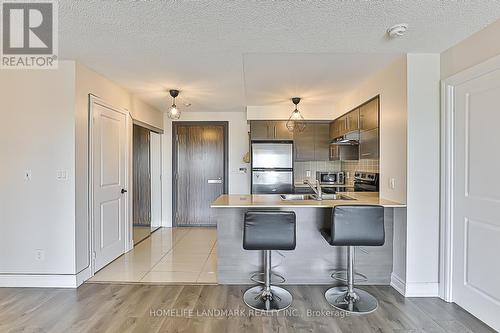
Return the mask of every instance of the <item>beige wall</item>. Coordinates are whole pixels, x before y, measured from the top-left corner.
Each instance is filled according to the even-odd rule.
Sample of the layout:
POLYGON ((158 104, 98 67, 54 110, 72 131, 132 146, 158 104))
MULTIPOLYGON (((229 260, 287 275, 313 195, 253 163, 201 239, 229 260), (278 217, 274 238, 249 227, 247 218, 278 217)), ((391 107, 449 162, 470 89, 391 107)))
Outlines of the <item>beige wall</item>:
POLYGON ((480 31, 472 35, 461 42, 445 51, 441 55, 441 79, 446 78, 463 70, 480 63, 490 58, 500 54, 500 19, 480 31))
POLYGON ((0 152, 2 156, 0 179, 0 252, 4 254, 0 258, 0 285, 35 285, 72 286, 76 280, 69 278, 89 266, 88 181, 88 106, 89 94, 94 94, 112 105, 130 110, 131 114, 154 127, 163 128, 162 114, 136 98, 120 86, 86 67, 73 61, 60 61, 58 70, 20 70, 2 71, 0 78, 0 90, 2 94, 0 101, 0 152), (44 260, 37 260, 34 253, 38 250, 44 250, 44 260), (67 172, 67 179, 55 179, 59 171, 67 172), (31 170, 32 180, 26 181, 24 177, 25 170, 31 170), (41 280, 30 276, 23 279, 24 274, 42 274, 41 280), (14 278, 1 275, 3 273, 20 274, 14 278))
POLYGON ((97 96, 113 106, 126 109, 131 111, 131 97, 127 91, 111 81, 85 66, 77 63, 76 65, 75 88, 76 103, 75 106, 75 114, 76 134, 75 139, 76 155, 75 164, 77 181, 75 194, 76 202, 76 261, 77 271, 80 271, 90 264, 89 253, 89 236, 88 196, 89 195, 88 188, 88 142, 89 138, 88 134, 89 130, 89 94, 97 96))
POLYGON ((382 197, 390 200, 406 203, 407 133, 407 122, 406 57, 402 57, 379 72, 357 87, 355 91, 340 101, 333 116, 335 118, 380 94, 380 192, 382 197), (389 188, 389 178, 394 178, 396 182, 395 189, 389 188))
MULTIPOLYGON (((0 153, 1 157, 0 170, 0 273, 21 274, 75 274, 75 258, 74 254, 75 242, 75 150, 74 139, 75 135, 74 114, 75 94, 74 90, 75 68, 73 62, 59 62, 59 70, 0 70, 0 153), (67 172, 67 180, 57 180, 56 175, 59 170, 67 172), (36 260, 35 250, 44 250, 44 260, 36 260), (27 181, 24 177, 25 170, 31 170, 31 180, 27 181)), ((9 285, 2 279, 0 285, 9 285)))
POLYGON ((440 54, 407 54, 407 61, 408 131, 407 210, 406 224, 407 228, 406 269, 406 282, 408 292, 417 294, 421 292, 422 288, 428 288, 432 294, 437 295, 438 285, 439 259, 440 186, 440 91, 439 87, 440 79, 440 54))
POLYGON ((78 63, 76 65, 75 87, 76 91, 75 117, 76 129, 76 158, 75 162, 77 179, 75 197, 76 195, 76 257, 77 271, 80 271, 89 265, 89 254, 88 195, 88 131, 89 103, 88 105, 89 94, 95 95, 107 103, 118 108, 123 108, 129 111, 133 118, 160 129, 163 129, 163 114, 142 101, 117 84, 85 66, 78 63))
POLYGON ((131 101, 131 112, 133 119, 138 121, 149 125, 158 129, 163 130, 163 112, 160 111, 146 103, 140 99, 136 96, 132 96, 131 101))

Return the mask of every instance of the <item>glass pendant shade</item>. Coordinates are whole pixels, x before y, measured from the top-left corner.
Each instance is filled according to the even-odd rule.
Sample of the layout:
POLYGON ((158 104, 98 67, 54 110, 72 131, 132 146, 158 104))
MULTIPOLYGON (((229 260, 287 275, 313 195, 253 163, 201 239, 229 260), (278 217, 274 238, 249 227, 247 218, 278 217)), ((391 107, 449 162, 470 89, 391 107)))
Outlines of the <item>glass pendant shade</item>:
POLYGON ((295 109, 290 116, 286 124, 286 126, 290 132, 301 132, 305 129, 305 125, 306 126, 304 117, 303 117, 300 112, 296 107, 295 109))
POLYGON ((168 112, 168 117, 171 119, 175 120, 179 119, 181 114, 180 110, 176 107, 175 102, 170 108, 168 112))
POLYGON ((175 100, 176 98, 179 94, 179 90, 173 89, 168 91, 173 99, 172 104, 167 114, 170 119, 175 120, 179 119, 181 115, 181 112, 177 107, 175 103, 175 100))

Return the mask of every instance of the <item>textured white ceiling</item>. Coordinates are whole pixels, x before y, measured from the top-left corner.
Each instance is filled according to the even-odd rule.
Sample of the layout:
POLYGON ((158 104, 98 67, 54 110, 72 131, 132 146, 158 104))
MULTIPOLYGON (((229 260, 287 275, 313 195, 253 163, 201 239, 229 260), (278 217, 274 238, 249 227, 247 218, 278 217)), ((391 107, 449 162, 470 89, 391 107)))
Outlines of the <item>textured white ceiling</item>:
POLYGON ((59 46, 61 58, 78 60, 133 91, 153 105, 163 109, 168 102, 166 89, 180 88, 183 99, 192 103, 191 111, 243 111, 245 105, 261 105, 283 101, 295 94, 319 100, 334 99, 371 73, 398 55, 409 52, 441 52, 500 17, 500 4, 497 0, 463 1, 446 0, 356 1, 171 1, 61 0, 59 12, 60 32, 59 46), (410 28, 406 37, 395 40, 387 40, 384 33, 389 26, 400 22, 408 23, 410 28))

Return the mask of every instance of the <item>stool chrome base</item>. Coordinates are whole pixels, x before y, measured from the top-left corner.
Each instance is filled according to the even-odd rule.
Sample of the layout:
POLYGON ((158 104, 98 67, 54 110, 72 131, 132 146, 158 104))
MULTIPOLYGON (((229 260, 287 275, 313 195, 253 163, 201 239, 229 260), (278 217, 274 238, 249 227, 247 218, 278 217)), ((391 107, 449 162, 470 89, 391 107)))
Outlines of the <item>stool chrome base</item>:
POLYGON ((361 289, 353 288, 353 294, 349 297, 347 287, 334 287, 329 289, 325 293, 325 297, 328 303, 335 308, 339 310, 355 314, 365 314, 370 313, 376 310, 378 306, 378 302, 377 299, 367 292, 361 289))
POLYGON ((265 293, 265 286, 255 286, 248 289, 244 294, 243 299, 246 305, 255 310, 266 311, 277 311, 284 310, 290 306, 292 302, 292 295, 288 291, 283 288, 275 286, 270 286, 270 293, 265 293))

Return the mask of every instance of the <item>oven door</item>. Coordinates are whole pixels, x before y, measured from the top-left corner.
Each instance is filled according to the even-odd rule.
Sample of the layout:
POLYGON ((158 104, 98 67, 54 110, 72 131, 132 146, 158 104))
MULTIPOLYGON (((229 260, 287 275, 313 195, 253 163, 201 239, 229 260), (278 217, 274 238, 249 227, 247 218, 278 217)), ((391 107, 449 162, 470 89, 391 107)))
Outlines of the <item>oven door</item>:
POLYGON ((355 182, 354 185, 354 191, 357 192, 378 192, 378 189, 376 185, 364 183, 362 182, 355 182))

